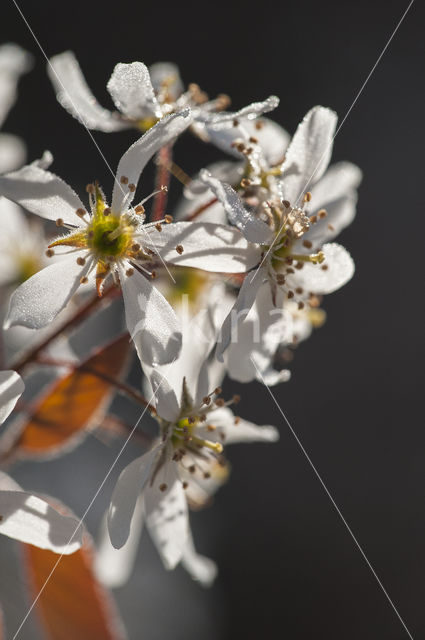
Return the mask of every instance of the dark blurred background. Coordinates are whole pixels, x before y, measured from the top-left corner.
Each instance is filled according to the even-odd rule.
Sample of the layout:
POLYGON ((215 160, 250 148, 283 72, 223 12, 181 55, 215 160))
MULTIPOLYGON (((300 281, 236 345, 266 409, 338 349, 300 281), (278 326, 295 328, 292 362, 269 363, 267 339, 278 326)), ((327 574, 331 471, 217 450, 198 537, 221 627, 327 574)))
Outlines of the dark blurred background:
MULTIPOLYGON (((334 160, 350 159, 364 170, 357 218, 340 240, 351 252, 358 268, 354 279, 340 291, 326 298, 327 324, 296 350, 292 380, 273 391, 415 639, 425 637, 424 602, 425 580, 425 445, 423 386, 423 274, 425 223, 423 180, 424 118, 424 5, 417 0, 412 7, 335 140, 334 160)), ((132 639, 224 640, 269 638, 347 640, 396 640, 408 637, 266 390, 258 384, 246 387, 228 384, 227 389, 242 393, 241 414, 254 421, 279 425, 282 437, 277 445, 244 445, 227 450, 233 466, 232 480, 219 494, 212 508, 192 518, 198 550, 217 559, 221 573, 213 590, 203 591, 179 569, 172 575, 164 572, 146 535, 142 542, 137 570, 128 586, 115 592, 132 639)), ((70 48, 76 53, 92 90, 103 105, 111 107, 105 85, 116 62, 172 60, 178 64, 185 82, 197 82, 212 96, 228 92, 236 109, 273 93, 282 99, 273 117, 292 133, 302 116, 316 103, 332 107, 342 120, 406 8, 408 1, 342 2, 326 0, 238 3, 121 2, 110 4, 96 0, 62 2, 22 0, 18 3, 48 57, 70 48)), ((48 148, 56 158, 52 169, 82 193, 85 184, 98 177, 108 193, 111 180, 107 168, 85 130, 58 105, 45 72, 45 60, 11 0, 2 0, 0 42, 15 41, 34 54, 35 69, 21 80, 19 98, 3 130, 21 135, 27 143, 31 161, 48 148)), ((61 461, 21 467, 14 476, 33 489, 52 491, 51 478, 61 472, 61 497, 81 515, 115 455, 94 440, 61 461)), ((189 174, 222 155, 187 135, 177 145, 176 160, 189 174)), ((135 134, 131 131, 118 134, 93 134, 113 169, 135 134)), ((94 533, 112 486, 112 478, 86 520, 94 533)), ((26 609, 15 604, 8 627, 12 630, 26 609)), ((138 454, 129 447, 122 464, 138 454)), ((20 638, 35 637, 28 627, 20 638)), ((2 597, 14 595, 9 584, 2 597)), ((148 172, 146 194, 152 188, 148 172)))

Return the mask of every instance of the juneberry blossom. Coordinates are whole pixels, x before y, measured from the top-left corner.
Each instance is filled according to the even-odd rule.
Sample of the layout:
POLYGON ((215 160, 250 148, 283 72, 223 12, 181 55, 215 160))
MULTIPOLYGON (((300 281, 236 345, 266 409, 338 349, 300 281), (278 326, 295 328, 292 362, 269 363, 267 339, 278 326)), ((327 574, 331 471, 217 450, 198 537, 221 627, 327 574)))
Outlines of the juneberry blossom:
POLYGON ((166 262, 220 272, 243 272, 255 265, 259 257, 257 248, 251 247, 238 230, 229 226, 198 223, 173 223, 170 216, 156 223, 144 224, 144 205, 146 198, 133 208, 132 203, 141 172, 154 153, 184 130, 190 122, 188 111, 164 117, 127 150, 119 162, 110 207, 98 183, 87 186, 91 210, 86 209, 77 195, 66 183, 37 163, 26 166, 16 172, 0 177, 0 193, 39 216, 56 221, 57 226, 67 228, 69 232, 51 243, 47 251, 48 256, 57 255, 59 259, 22 284, 12 295, 5 327, 17 325, 38 329, 49 324, 65 306, 80 286, 94 280, 100 294, 106 280, 111 277, 120 284, 123 292, 127 326, 141 358, 148 363, 168 362, 177 356, 181 345, 181 333, 175 313, 162 295, 151 283, 156 274, 153 264, 161 268, 166 262))
MULTIPOLYGON (((177 65, 170 63, 156 63, 149 67, 141 62, 135 62, 128 64, 120 63, 116 65, 107 84, 107 89, 116 107, 117 111, 111 111, 102 107, 96 100, 87 84, 74 54, 69 50, 51 58, 48 65, 48 73, 57 94, 57 99, 66 110, 88 128, 108 132, 131 128, 146 131, 164 116, 187 108, 191 108, 192 130, 206 141, 210 139, 210 126, 213 136, 216 126, 221 132, 221 127, 225 128, 237 117, 252 119, 263 113, 273 110, 278 104, 278 99, 274 95, 262 102, 253 103, 237 112, 222 112, 230 103, 228 96, 220 95, 211 101, 198 85, 192 83, 185 92, 177 65)), ((220 143, 222 138, 217 134, 220 143)))
MULTIPOLYGON (((17 86, 20 76, 30 70, 32 64, 30 54, 17 45, 9 43, 0 46, 0 127, 2 127, 12 106, 15 103, 17 95, 17 86)), ((0 133, 0 174, 14 169, 20 166, 24 163, 26 155, 26 150, 25 145, 21 139, 12 134, 0 133)))
MULTIPOLYGON (((0 471, 0 534, 60 554, 70 554, 74 552, 81 546, 82 534, 82 529, 79 522, 75 518, 62 515, 44 500, 30 493, 23 491, 20 487, 9 475, 0 471)), ((4 422, 13 410, 24 389, 24 384, 20 376, 15 371, 0 371, 0 425, 4 422)))
POLYGON ((355 214, 356 190, 362 175, 356 166, 345 162, 334 165, 326 172, 330 160, 337 119, 335 112, 322 107, 315 107, 305 117, 299 126, 287 150, 283 164, 264 170, 263 157, 259 148, 249 153, 249 170, 241 182, 237 193, 229 184, 218 180, 205 171, 201 173, 201 178, 223 206, 231 222, 239 228, 248 240, 262 247, 262 258, 256 270, 246 276, 233 309, 224 322, 222 337, 217 353, 219 358, 230 343, 234 326, 246 317, 262 287, 267 286, 269 299, 264 303, 269 310, 282 307, 284 299, 293 299, 302 310, 312 297, 333 292, 349 281, 354 272, 354 263, 348 252, 340 245, 329 241, 351 222, 355 214))
POLYGON ((167 366, 145 368, 152 389, 160 437, 159 441, 151 450, 135 460, 122 471, 113 493, 108 518, 108 527, 112 545, 118 550, 126 544, 133 528, 140 530, 139 517, 144 521, 166 568, 172 569, 180 562, 198 579, 208 584, 206 565, 195 553, 189 527, 188 505, 203 506, 228 475, 227 466, 223 454, 223 445, 241 442, 275 442, 278 438, 278 431, 272 426, 258 426, 235 415, 229 406, 240 401, 236 396, 226 402, 221 396, 222 391, 219 385, 225 373, 224 367, 214 359, 207 358, 214 344, 196 337, 209 335, 209 317, 199 314, 197 327, 187 327, 183 337, 183 346, 179 359, 167 366), (138 511, 135 524, 132 522, 136 507, 138 511))

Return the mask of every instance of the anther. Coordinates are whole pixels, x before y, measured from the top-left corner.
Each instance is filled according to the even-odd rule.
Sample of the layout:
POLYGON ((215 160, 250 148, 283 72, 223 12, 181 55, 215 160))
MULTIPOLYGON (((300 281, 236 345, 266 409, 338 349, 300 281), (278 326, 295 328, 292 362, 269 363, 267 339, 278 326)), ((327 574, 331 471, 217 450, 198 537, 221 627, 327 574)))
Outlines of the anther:
POLYGON ((243 178, 240 183, 241 187, 244 188, 249 187, 251 185, 251 181, 249 179, 245 178, 243 178))
POLYGON ((130 269, 127 269, 125 273, 126 273, 126 276, 131 277, 134 273, 134 269, 132 268, 128 268, 130 269))
POLYGON ((173 216, 168 214, 164 216, 164 220, 166 224, 169 224, 173 222, 173 216))
POLYGON ((95 186, 91 183, 90 183, 86 185, 86 192, 90 194, 94 194, 95 192, 95 186))
POLYGON ((214 394, 217 395, 218 395, 222 393, 222 389, 221 387, 217 387, 216 389, 215 387, 214 394))
POLYGON ((106 216, 110 215, 111 213, 111 208, 109 207, 105 207, 104 212, 103 210, 103 215, 106 216))
POLYGON ((211 476, 212 475, 208 472, 204 472, 203 476, 205 480, 206 479, 209 479, 211 476))
POLYGON ((282 274, 278 273, 276 276, 276 280, 278 285, 284 285, 286 280, 285 276, 282 274))
POLYGON ((188 481, 187 483, 186 481, 182 483, 182 485, 183 489, 187 489, 188 487, 188 481))
POLYGON ((322 265, 321 269, 324 271, 328 270, 328 265, 324 264, 326 265, 322 265))
POLYGON ((303 288, 301 287, 297 287, 295 290, 296 293, 298 294, 302 294, 303 292, 303 288))
POLYGON ((258 143, 258 139, 256 137, 252 136, 250 136, 249 139, 250 142, 254 144, 257 144, 258 143))
POLYGON ((328 224, 328 228, 330 231, 334 231, 335 229, 335 228, 332 224, 328 224))
POLYGON ((210 432, 212 432, 216 430, 216 426, 214 425, 209 424, 208 426, 207 424, 207 430, 210 432))
POLYGON ((81 208, 78 208, 75 213, 78 217, 83 218, 86 214, 86 213, 85 209, 81 208))
POLYGON ((239 121, 236 117, 233 121, 233 126, 235 127, 239 126, 239 121))
POLYGON ((324 209, 320 209, 322 210, 319 210, 318 214, 317 214, 320 219, 327 217, 327 211, 324 209))
POLYGON ((191 474, 195 473, 196 469, 195 465, 191 465, 188 469, 188 470, 191 474))
POLYGON ((302 243, 305 248, 311 249, 313 245, 312 246, 312 242, 308 240, 304 240, 302 243))
POLYGON ((124 176, 121 176, 120 181, 120 183, 125 185, 128 184, 128 177, 124 176))
POLYGON ((134 243, 131 248, 133 250, 131 251, 137 252, 139 251, 141 247, 140 248, 140 244, 136 243, 134 243))
POLYGON ((181 255, 184 251, 184 249, 182 245, 177 245, 175 249, 178 254, 181 255))
POLYGON ((80 278, 80 284, 85 284, 89 281, 88 280, 87 276, 84 276, 80 278))
POLYGON ((208 405, 210 404, 211 400, 211 399, 209 396, 205 396, 203 399, 203 404, 208 405))
POLYGON ((145 210, 146 209, 142 206, 144 205, 137 205, 134 210, 136 214, 140 215, 144 214, 145 210))
POLYGON ((45 251, 45 255, 49 258, 53 257, 54 255, 54 250, 50 249, 48 249, 45 251))
POLYGON ((189 416, 187 419, 189 424, 195 424, 196 420, 193 416, 189 416))
POLYGON ((240 417, 236 416, 234 419, 234 425, 237 426, 240 422, 240 417))
POLYGON ((289 201, 285 200, 283 200, 282 203, 284 207, 288 209, 291 206, 289 201))
POLYGON ((157 274, 155 270, 152 270, 150 274, 151 279, 155 279, 157 276, 157 274))
POLYGON ((61 227, 64 226, 64 220, 61 218, 57 218, 55 222, 57 227, 61 227))
POLYGON ((304 202, 310 202, 312 198, 312 196, 311 192, 306 192, 304 195, 304 202))
POLYGON ((299 302, 298 305, 298 309, 301 310, 305 307, 303 306, 305 306, 303 302, 299 302))
POLYGON ((167 484, 166 483, 162 483, 159 487, 160 491, 162 492, 166 491, 167 487, 167 484))
POLYGON ((317 216, 315 215, 311 215, 309 219, 311 224, 315 224, 317 221, 317 216))
POLYGON ((136 189, 136 185, 132 183, 131 182, 128 186, 129 191, 133 193, 134 193, 136 189))
POLYGON ((261 121, 256 121, 255 124, 255 128, 256 130, 260 130, 264 127, 264 123, 261 121))
POLYGON ((292 291, 288 291, 287 293, 287 297, 288 299, 292 299, 294 296, 294 292, 292 291))
POLYGON ((84 266, 86 262, 86 259, 82 257, 78 257, 76 261, 79 266, 84 266))
POLYGON ((238 404, 239 403, 241 399, 240 395, 236 394, 235 394, 232 399, 234 404, 238 404))
POLYGON ((162 227, 161 223, 157 223, 156 222, 155 227, 159 233, 160 232, 162 231, 162 227))
POLYGON ((225 405, 225 401, 221 398, 217 398, 215 401, 215 404, 219 407, 223 407, 225 405))

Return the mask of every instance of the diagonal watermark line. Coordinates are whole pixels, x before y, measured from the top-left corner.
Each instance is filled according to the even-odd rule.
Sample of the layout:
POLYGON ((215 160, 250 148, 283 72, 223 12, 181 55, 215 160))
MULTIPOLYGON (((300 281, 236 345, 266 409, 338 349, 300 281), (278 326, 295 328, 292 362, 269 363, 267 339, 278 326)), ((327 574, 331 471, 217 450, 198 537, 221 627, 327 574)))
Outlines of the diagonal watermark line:
POLYGON ((285 414, 276 399, 270 388, 266 383, 254 360, 251 356, 250 358, 255 368, 264 385, 267 389, 270 395, 296 441, 327 495, 354 542, 387 599, 410 639, 414 640, 412 635, 406 625, 396 607, 366 555, 361 546, 334 499, 299 438, 294 430, 285 414))
MULTIPOLYGON (((311 175, 303 188, 296 198, 295 203, 298 202, 301 195, 305 193, 324 157, 332 146, 334 141, 358 100, 363 91, 375 70, 385 53, 413 4, 414 0, 410 0, 408 5, 382 50, 373 66, 359 90, 337 129, 336 130, 334 135, 324 150, 311 175)), ((252 277, 251 282, 252 282, 263 265, 272 248, 275 243, 276 238, 275 238, 262 259, 260 264, 252 277)))
MULTIPOLYGON (((117 463, 127 445, 141 421, 149 407, 147 405, 143 410, 141 414, 122 446, 105 476, 94 495, 70 538, 67 543, 68 546, 73 541, 74 537, 81 526, 84 520, 117 463)), ((59 564, 65 554, 62 553, 57 560, 27 612, 14 635, 12 640, 16 640, 21 630, 34 608, 59 564)), ((161 379, 161 382, 148 401, 149 406, 155 398, 163 382, 161 379)), ((174 359, 170 364, 168 368, 176 361, 174 359)))
MULTIPOLYGON (((68 98, 73 108, 79 117, 80 121, 103 160, 112 176, 114 181, 121 191, 124 197, 126 195, 122 185, 115 174, 98 144, 83 118, 80 111, 75 104, 71 96, 62 82, 35 34, 22 11, 15 0, 12 1, 40 50, 46 61, 68 98)), ((156 246, 153 240, 150 239, 155 250, 170 278, 176 285, 176 281, 165 263, 156 246)), ((148 237, 149 236, 142 223, 141 228, 142 232, 148 237)), ((133 205, 131 206, 132 211, 136 216, 133 205)))

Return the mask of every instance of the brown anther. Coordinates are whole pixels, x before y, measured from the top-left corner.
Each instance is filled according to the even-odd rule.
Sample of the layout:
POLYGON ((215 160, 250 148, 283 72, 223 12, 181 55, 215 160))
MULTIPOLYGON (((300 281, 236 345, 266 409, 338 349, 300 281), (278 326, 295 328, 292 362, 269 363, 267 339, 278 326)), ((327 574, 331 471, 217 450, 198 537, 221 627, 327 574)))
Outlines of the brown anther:
POLYGON ((157 231, 161 232, 162 231, 162 227, 161 222, 160 224, 159 222, 155 224, 155 229, 156 227, 157 231))
POLYGON ((312 293, 310 293, 309 302, 310 307, 315 308, 319 307, 320 305, 320 298, 316 295, 312 293))
POLYGON ((142 206, 144 205, 137 205, 134 210, 136 214, 140 215, 144 214, 145 210, 146 209, 142 206))
POLYGON ((94 194, 95 192, 95 188, 93 184, 91 183, 90 183, 86 185, 86 192, 90 194, 94 194))
POLYGON ((276 280, 278 285, 282 285, 285 284, 286 279, 284 275, 279 273, 276 276, 276 280))
POLYGON ((235 416, 234 421, 234 425, 237 426, 240 422, 240 418, 241 417, 235 416))
POLYGON ((80 279, 80 284, 84 284, 88 283, 88 279, 87 276, 82 276, 80 279))
POLYGON ((105 207, 104 212, 103 210, 103 215, 106 216, 110 215, 111 213, 111 208, 109 207, 105 207))
POLYGON ((83 218, 86 214, 86 212, 84 208, 78 208, 75 212, 78 217, 83 218))
POLYGON ((205 396, 203 399, 203 404, 208 405, 210 404, 211 400, 211 399, 209 396, 205 396))
POLYGON ((282 203, 285 208, 290 208, 290 206, 291 206, 289 201, 285 200, 283 200, 282 203))
POLYGON ((205 480, 206 479, 209 479, 211 476, 212 475, 208 472, 204 472, 203 476, 205 480))
POLYGON ((162 483, 159 487, 160 491, 163 492, 167 490, 167 485, 166 483, 162 483))
POLYGON ((195 465, 190 465, 192 466, 189 466, 188 470, 191 474, 195 473, 196 469, 195 465))
POLYGON ((153 280, 154 279, 157 277, 157 272, 154 270, 152 270, 150 274, 150 276, 153 280))
POLYGON ((173 222, 173 216, 168 214, 167 213, 164 217, 164 220, 166 224, 169 224, 173 222))
POLYGON ((317 216, 315 215, 311 215, 309 219, 311 224, 315 224, 317 221, 317 216))
POLYGON ((86 262, 85 258, 81 257, 78 257, 76 261, 79 266, 83 266, 87 263, 86 262))
POLYGON ((189 416, 187 419, 189 424, 195 424, 196 420, 193 416, 189 416))
POLYGON ((264 127, 264 123, 262 121, 258 120, 255 123, 255 128, 256 130, 260 130, 264 127))
POLYGON ((208 417, 204 414, 200 414, 199 417, 199 421, 201 422, 205 422, 207 418, 208 417))
POLYGON ((54 250, 50 249, 48 249, 45 251, 45 255, 49 258, 53 257, 54 255, 54 250))
POLYGON ((136 190, 136 185, 132 183, 131 182, 128 186, 129 191, 132 193, 134 193, 136 190))
POLYGON ((207 425, 207 430, 210 432, 212 432, 216 430, 216 427, 217 426, 209 424, 211 425, 207 425))
POLYGON ((294 292, 292 291, 288 291, 287 296, 288 299, 290 299, 294 297, 294 292))
POLYGON ((250 186, 251 185, 251 181, 249 179, 243 178, 240 183, 240 184, 242 188, 246 188, 250 186))
POLYGON ((254 143, 252 144, 256 144, 258 143, 258 139, 256 137, 252 136, 249 137, 249 142, 254 143))
POLYGON ((317 216, 318 214, 319 219, 322 219, 328 216, 327 211, 324 209, 320 209, 318 213, 317 216))
POLYGON ((247 149, 246 147, 245 154, 247 155, 251 155, 253 153, 254 149, 252 147, 248 147, 247 149))
POLYGON ((328 228, 330 231, 334 231, 335 229, 335 228, 332 224, 328 224, 328 228))
POLYGON ((55 222, 57 227, 61 227, 64 226, 64 220, 61 218, 57 218, 55 222))
POLYGON ((233 121, 233 126, 235 127, 239 126, 239 121, 236 117, 233 121))
POLYGON ((288 267, 286 270, 286 273, 289 274, 294 274, 295 272, 293 268, 292 267, 288 267))
POLYGON ((303 288, 301 287, 297 287, 295 290, 296 293, 298 294, 302 294, 303 292, 303 288))
POLYGON ((301 310, 305 307, 305 306, 304 302, 299 302, 298 305, 298 309, 301 310))
POLYGON ((304 263, 302 262, 298 262, 295 266, 296 269, 299 270, 303 269, 304 267, 304 263))
POLYGON ((131 277, 134 273, 134 269, 132 268, 128 268, 130 269, 127 269, 125 273, 126 273, 126 276, 131 277))
POLYGON ((223 407, 225 403, 225 402, 222 398, 218 398, 215 400, 215 404, 219 407, 223 407))
POLYGON ((131 251, 137 252, 139 251, 141 247, 140 248, 140 244, 136 243, 134 243, 131 248, 133 250, 131 251))
POLYGON ((311 192, 306 192, 304 196, 304 202, 310 202, 312 198, 312 196, 311 192))
POLYGON ((302 243, 305 248, 311 249, 312 247, 313 246, 311 241, 307 240, 303 240, 303 242, 302 243))
POLYGON ((177 245, 175 249, 178 254, 181 255, 184 251, 184 249, 182 245, 177 245))
POLYGON ((326 265, 322 265, 321 268, 323 271, 329 270, 328 269, 328 265, 324 264, 326 265))
POLYGON ((222 393, 222 389, 221 387, 217 387, 216 389, 215 387, 214 394, 217 395, 218 395, 222 393))
POLYGON ((241 399, 240 395, 236 394, 235 394, 232 399, 234 404, 238 404, 239 403, 241 399))
POLYGON ((184 481, 182 484, 183 489, 187 489, 188 487, 188 482, 184 481))
POLYGON ((292 258, 288 257, 286 258, 285 259, 285 263, 289 265, 292 265, 294 261, 293 260, 292 258))
POLYGON ((128 177, 124 176, 121 176, 120 181, 120 183, 125 185, 128 184, 128 177))

